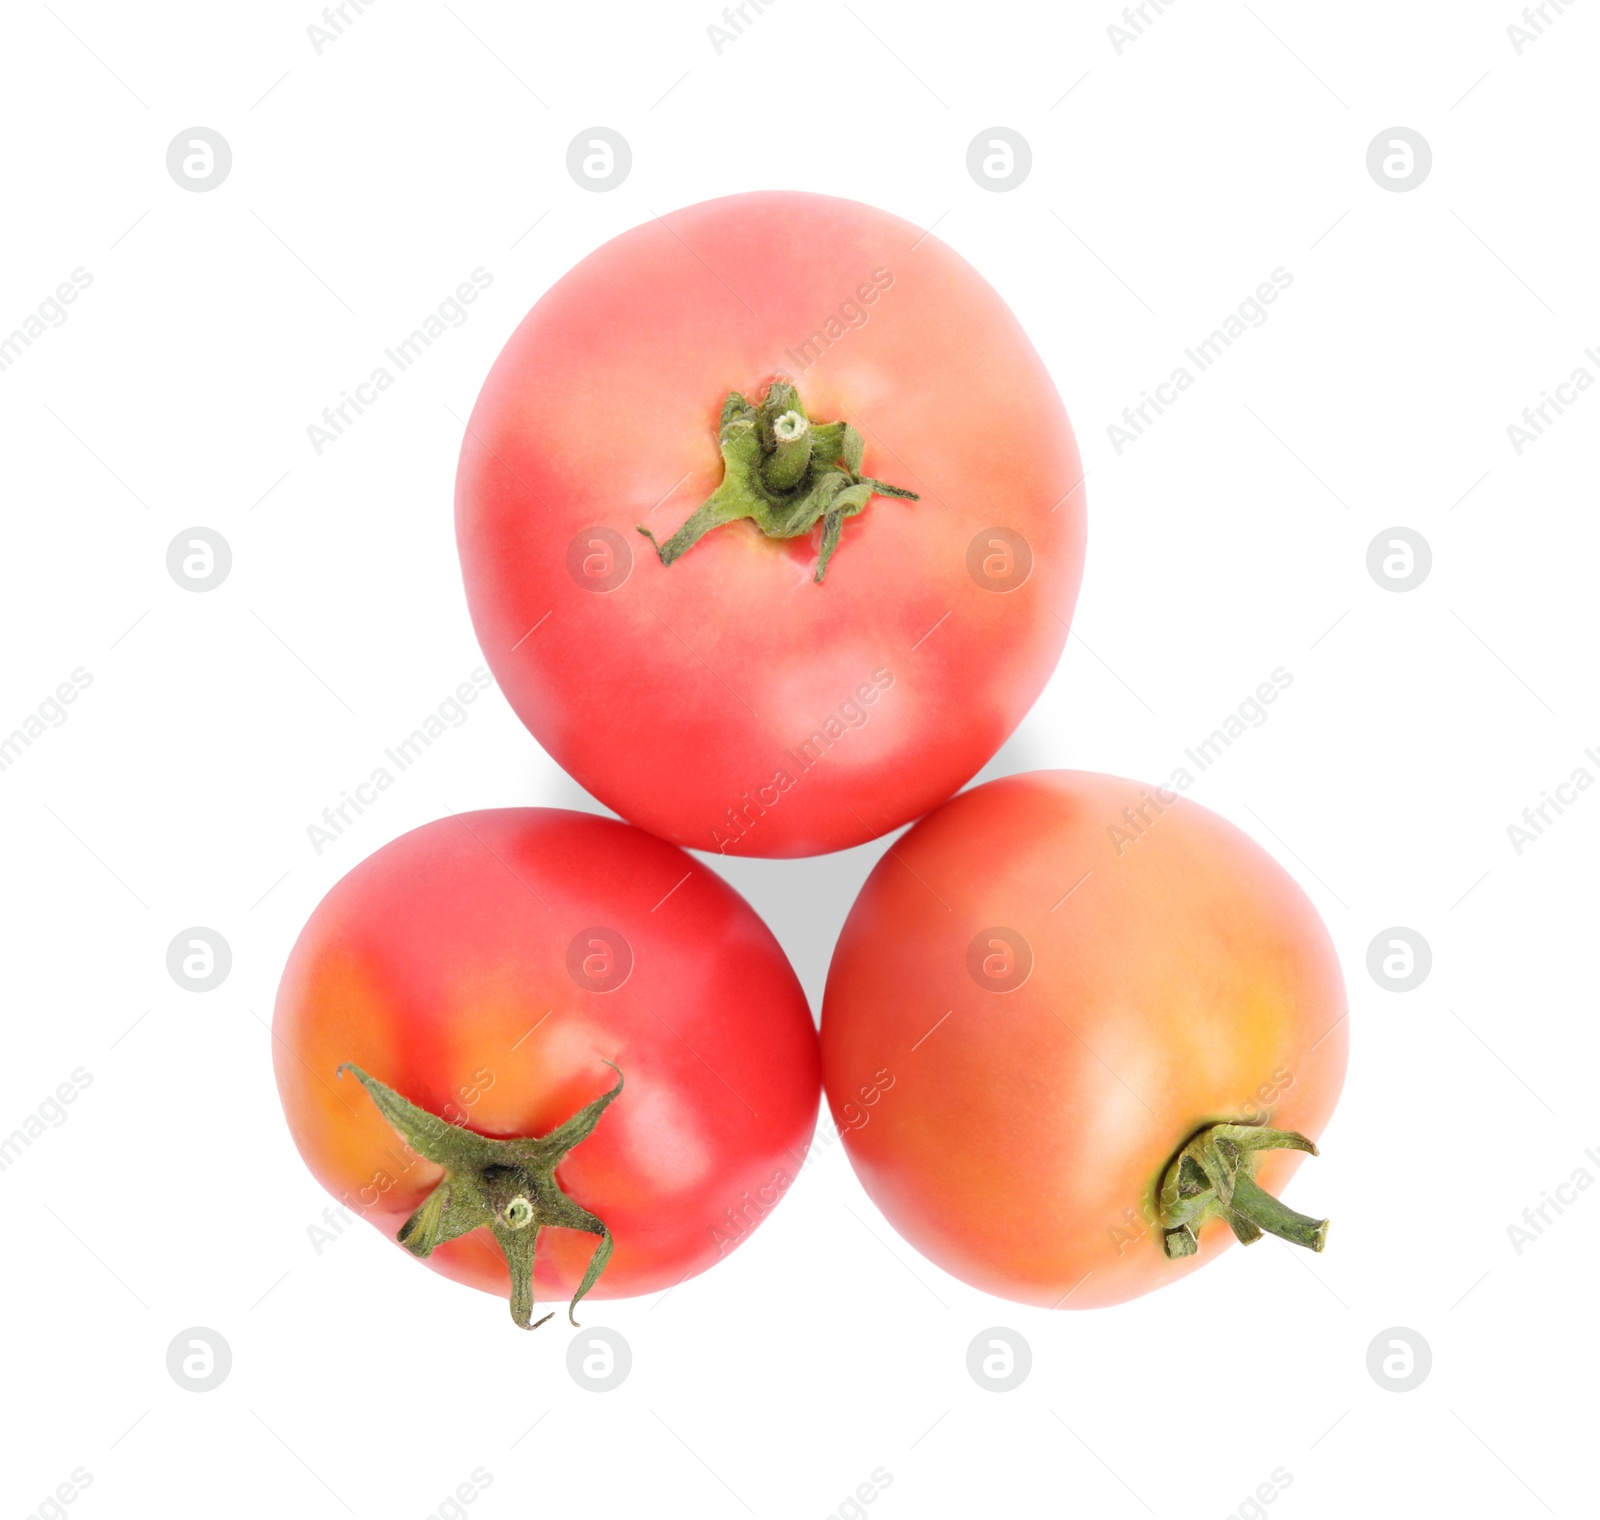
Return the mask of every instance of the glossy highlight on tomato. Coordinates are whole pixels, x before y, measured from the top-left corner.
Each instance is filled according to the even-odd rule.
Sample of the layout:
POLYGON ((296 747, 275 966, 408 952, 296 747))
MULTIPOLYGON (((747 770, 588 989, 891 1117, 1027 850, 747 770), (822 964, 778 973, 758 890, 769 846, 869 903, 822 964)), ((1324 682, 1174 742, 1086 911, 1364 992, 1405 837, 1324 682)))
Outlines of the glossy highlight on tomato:
POLYGON ((1347 1002, 1338 961, 1322 920, 1289 875, 1236 827, 1175 792, 1109 776, 1057 770, 1003 778, 960 795, 922 820, 877 864, 853 906, 830 965, 822 1024, 825 1091, 857 1176, 897 1231, 946 1271, 990 1293, 1049 1308, 1112 1305, 1175 1281, 1239 1238, 1270 1232, 1320 1250, 1328 1223, 1297 1214, 1274 1199, 1329 1120, 1343 1084, 1348 1044, 1347 1002), (1230 1207, 1207 1193, 1206 1167, 1220 1170, 1230 1207))
POLYGON ((592 1287, 599 1298, 662 1290, 712 1265, 742 1241, 781 1199, 809 1149, 821 1093, 816 1036, 803 991, 776 940, 750 907, 710 869, 665 843, 617 821, 551 809, 506 809, 455 815, 404 834, 353 869, 323 899, 295 944, 281 982, 274 1019, 275 1072, 290 1130, 308 1166, 336 1200, 393 1239, 410 1225, 409 1247, 446 1276, 510 1298, 519 1324, 530 1323, 503 1249, 534 1262, 532 1292, 544 1300, 578 1292, 606 1230, 615 1248, 592 1287), (520 1143, 578 1123, 548 1155, 520 1143), (427 1156, 467 1156, 451 1193, 445 1167, 427 1156))
POLYGON ((948 246, 906 221, 859 203, 803 193, 765 192, 710 201, 659 217, 606 243, 554 284, 514 333, 485 382, 464 437, 456 487, 457 534, 469 607, 484 654, 515 711, 553 758, 609 808, 677 844, 726 853, 797 857, 859 844, 926 812, 978 772, 1016 726, 1056 667, 1082 578, 1085 535, 1082 471, 1069 421, 1044 365, 998 294, 948 246))

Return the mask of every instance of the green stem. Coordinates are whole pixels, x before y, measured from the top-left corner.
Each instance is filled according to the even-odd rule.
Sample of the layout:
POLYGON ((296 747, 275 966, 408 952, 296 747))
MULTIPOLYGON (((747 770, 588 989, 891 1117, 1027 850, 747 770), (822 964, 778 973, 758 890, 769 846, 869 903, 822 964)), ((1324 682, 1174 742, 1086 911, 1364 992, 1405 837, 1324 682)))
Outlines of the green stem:
POLYGON ((385 1119, 415 1152, 444 1169, 445 1175, 398 1232, 396 1239, 417 1257, 427 1257, 436 1247, 480 1227, 489 1229, 506 1260, 511 1280, 510 1310, 514 1321, 524 1329, 536 1328, 552 1316, 532 1322, 535 1251, 539 1229, 550 1226, 579 1230, 601 1237, 584 1276, 569 1305, 569 1318, 576 1327, 575 1306, 591 1289, 609 1259, 614 1243, 606 1224, 565 1195, 553 1174, 566 1155, 592 1132, 606 1108, 623 1090, 621 1069, 607 1061, 618 1074, 614 1086, 544 1137, 490 1138, 450 1123, 413 1103, 351 1063, 339 1066, 337 1075, 353 1071, 385 1119))
POLYGON ((790 409, 773 419, 774 450, 766 459, 763 469, 764 480, 771 490, 782 493, 794 489, 808 473, 813 445, 810 423, 801 411, 790 409))
POLYGON ((1240 1241, 1249 1245, 1266 1233, 1318 1252, 1324 1250, 1329 1222, 1296 1213, 1260 1187, 1255 1180, 1256 1154, 1267 1149, 1294 1149, 1317 1155, 1315 1144, 1301 1134, 1257 1126, 1222 1123, 1204 1128, 1182 1147, 1164 1170, 1157 1201, 1165 1252, 1171 1259, 1197 1254, 1199 1229, 1212 1218, 1225 1218, 1240 1241))
POLYGON ((1241 1217, 1268 1233, 1316 1252, 1321 1252, 1325 1246, 1329 1220, 1316 1221, 1289 1208, 1272 1195, 1264 1191, 1250 1176, 1240 1175, 1235 1180, 1230 1213, 1241 1217))
POLYGON ((862 512, 875 494, 917 500, 917 493, 860 474, 865 440, 848 422, 818 423, 809 418, 793 385, 779 381, 770 386, 758 406, 751 406, 740 393, 730 392, 722 407, 719 443, 725 474, 720 485, 664 543, 641 524, 637 529, 656 549, 663 565, 670 566, 707 533, 729 522, 749 518, 766 537, 781 539, 806 537, 821 523, 823 534, 815 581, 823 581, 828 562, 839 544, 844 520, 862 512))

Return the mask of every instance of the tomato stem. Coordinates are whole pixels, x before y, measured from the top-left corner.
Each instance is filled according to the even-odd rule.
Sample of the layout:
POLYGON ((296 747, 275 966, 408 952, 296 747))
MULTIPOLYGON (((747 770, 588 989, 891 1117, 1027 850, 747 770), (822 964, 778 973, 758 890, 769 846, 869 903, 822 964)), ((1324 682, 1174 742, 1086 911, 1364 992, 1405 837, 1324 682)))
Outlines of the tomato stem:
POLYGON ((772 422, 774 449, 763 461, 762 474, 766 485, 774 492, 787 492, 795 488, 808 472, 815 439, 809 421, 801 410, 791 408, 775 417, 772 422))
POLYGON ((1301 1134, 1258 1126, 1222 1123, 1204 1128, 1181 1148, 1164 1171, 1159 1191, 1158 1208, 1166 1256, 1176 1258, 1197 1254, 1199 1228, 1214 1217, 1226 1218, 1240 1242, 1249 1245, 1267 1233, 1320 1253, 1324 1249, 1329 1223, 1296 1213, 1260 1187, 1254 1179, 1257 1152, 1269 1149, 1294 1149, 1317 1155, 1316 1146, 1301 1134))
POLYGON ((663 565, 669 566, 707 533, 728 522, 749 518, 767 538, 787 539, 807 536, 820 522, 823 533, 814 581, 821 582, 841 536, 844 520, 863 511, 875 493, 916 501, 918 494, 859 474, 865 445, 860 433, 846 422, 816 423, 809 418, 793 385, 783 380, 770 385, 758 406, 751 406, 739 392, 730 392, 722 407, 718 444, 724 463, 724 479, 715 492, 663 544, 642 524, 636 530, 652 542, 663 565))
POLYGON ((511 1278, 510 1315, 522 1329, 536 1328, 553 1316, 532 1323, 535 1248, 539 1230, 548 1226, 576 1229, 602 1237, 569 1306, 569 1318, 575 1327, 575 1307, 596 1282, 611 1256, 614 1241, 605 1223, 566 1196, 553 1174, 566 1155, 592 1132, 606 1108, 623 1090, 622 1070, 607 1062, 618 1073, 614 1086, 544 1137, 493 1139, 458 1126, 415 1105, 353 1064, 340 1065, 336 1074, 353 1071, 391 1127, 422 1157, 444 1168, 444 1177, 396 1234, 398 1241, 419 1258, 428 1256, 438 1246, 483 1226, 489 1229, 504 1255, 511 1278))

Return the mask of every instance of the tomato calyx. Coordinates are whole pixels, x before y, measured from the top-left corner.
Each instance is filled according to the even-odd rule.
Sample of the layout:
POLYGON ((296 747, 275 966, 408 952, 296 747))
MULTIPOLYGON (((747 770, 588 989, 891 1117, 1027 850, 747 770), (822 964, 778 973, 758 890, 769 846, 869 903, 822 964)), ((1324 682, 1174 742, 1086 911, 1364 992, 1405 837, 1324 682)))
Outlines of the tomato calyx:
POLYGON ((1200 1131, 1180 1149, 1164 1171, 1157 1198, 1166 1256, 1174 1259, 1198 1253, 1198 1229, 1213 1217, 1225 1218, 1242 1244, 1252 1244, 1266 1232, 1319 1253, 1324 1249, 1329 1220, 1318 1221, 1289 1209, 1255 1182, 1256 1153, 1269 1149, 1294 1149, 1317 1155, 1316 1145, 1301 1134, 1253 1125, 1218 1123, 1200 1131))
POLYGON ((488 1227, 502 1251, 511 1276, 511 1317, 522 1329, 535 1329, 552 1317, 551 1313, 532 1323, 535 1247, 540 1228, 554 1226, 584 1231, 601 1237, 569 1306, 569 1320, 576 1327, 575 1306, 594 1285, 609 1260, 615 1243, 605 1223, 564 1194, 553 1173, 569 1152, 591 1134, 603 1113, 624 1088, 621 1069, 606 1061, 618 1075, 614 1086, 545 1136, 495 1139, 477 1134, 418 1107, 350 1062, 339 1066, 337 1076, 349 1070, 358 1078, 387 1122, 415 1152, 445 1169, 445 1176, 400 1229, 396 1239, 417 1257, 427 1257, 436 1247, 480 1227, 488 1227))
POLYGON ((730 522, 749 518, 768 538, 791 539, 806 536, 820 521, 823 535, 814 580, 822 583, 828 563, 839 544, 844 520, 862 512, 875 493, 917 501, 917 493, 859 474, 865 445, 861 434, 846 422, 816 423, 807 415, 795 386, 783 380, 772 383, 757 407, 738 392, 730 392, 722 407, 718 442, 725 469, 723 482, 664 543, 641 524, 636 529, 651 542, 664 566, 669 566, 710 531, 730 522))

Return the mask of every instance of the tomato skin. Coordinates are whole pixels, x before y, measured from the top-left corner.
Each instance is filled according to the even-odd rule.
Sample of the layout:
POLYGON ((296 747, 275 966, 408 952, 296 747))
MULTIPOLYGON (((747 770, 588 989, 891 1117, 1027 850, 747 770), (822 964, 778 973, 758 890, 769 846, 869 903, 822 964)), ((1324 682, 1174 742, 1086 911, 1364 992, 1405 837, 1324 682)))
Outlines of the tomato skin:
MULTIPOLYGON (((442 1177, 442 1169, 409 1152, 351 1075, 335 1078, 339 1064, 352 1061, 421 1107, 491 1137, 544 1135, 607 1090, 621 1067, 626 1087, 555 1173, 564 1191, 610 1226, 617 1247, 592 1296, 628 1296, 666 1288, 708 1267, 750 1234, 798 1173, 813 1135, 821 1089, 816 1036, 805 997, 780 947, 753 910, 713 872, 669 845, 613 820, 559 810, 509 809, 470 813, 424 825, 384 847, 337 883, 313 913, 288 959, 273 1018, 276 1078, 291 1131, 305 1162, 331 1194, 391 1238, 442 1177), (568 965, 602 987, 622 971, 617 935, 632 954, 626 981, 606 992, 581 984, 568 965), (598 926, 613 932, 610 959, 583 936, 598 926)), ((554 1227, 539 1234, 535 1290, 543 1301, 571 1295, 597 1243, 593 1235, 554 1227)), ((426 1263, 450 1277, 505 1297, 509 1272, 488 1231, 480 1229, 436 1249, 426 1263)))
MULTIPOLYGON (((1154 1190, 1168 1161, 1198 1129, 1213 1122, 1263 1122, 1316 1139, 1329 1119, 1343 1083, 1348 1047, 1345 988, 1328 932, 1304 894, 1269 856, 1228 822, 1172 792, 1113 777, 1061 770, 1004 778, 960 795, 919 823, 878 863, 850 913, 829 970, 822 1025, 824 1083, 858 1178, 897 1231, 937 1264, 977 1288, 1028 1304, 1081 1308, 1114 1304, 1177 1280, 1234 1241, 1221 1219, 1201 1227, 1198 1255, 1168 1261, 1153 1216, 1154 1190), (1032 958, 1026 981, 1005 992, 1029 956, 984 930, 1016 930, 1032 958), (969 970, 969 956, 993 955, 987 987, 969 970), (857 1095, 879 1088, 870 1108, 857 1095)), ((1283 1150, 1261 1152, 1259 1184, 1276 1194, 1304 1157, 1283 1150)))
POLYGON ((855 202, 800 193, 755 193, 698 204, 623 234, 584 259, 543 296, 508 342, 482 388, 464 439, 457 478, 457 532, 468 602, 483 651, 509 701, 548 753, 604 804, 662 837, 695 848, 769 856, 809 855, 860 843, 926 812, 980 770, 1031 706, 1060 658, 1081 578, 1085 536, 1081 465, 1070 425, 1044 365, 996 292, 951 249, 907 222, 855 202), (846 525, 823 584, 812 582, 819 538, 767 539, 748 521, 720 526, 669 568, 659 564, 636 524, 670 535, 719 484, 718 414, 730 389, 756 400, 779 373, 790 375, 812 419, 851 421, 866 438, 864 473, 921 494, 916 503, 879 496, 846 525), (978 538, 998 525, 1026 541, 1032 569, 1014 590, 985 589, 969 570, 969 551, 1002 582, 1022 551, 978 538))

